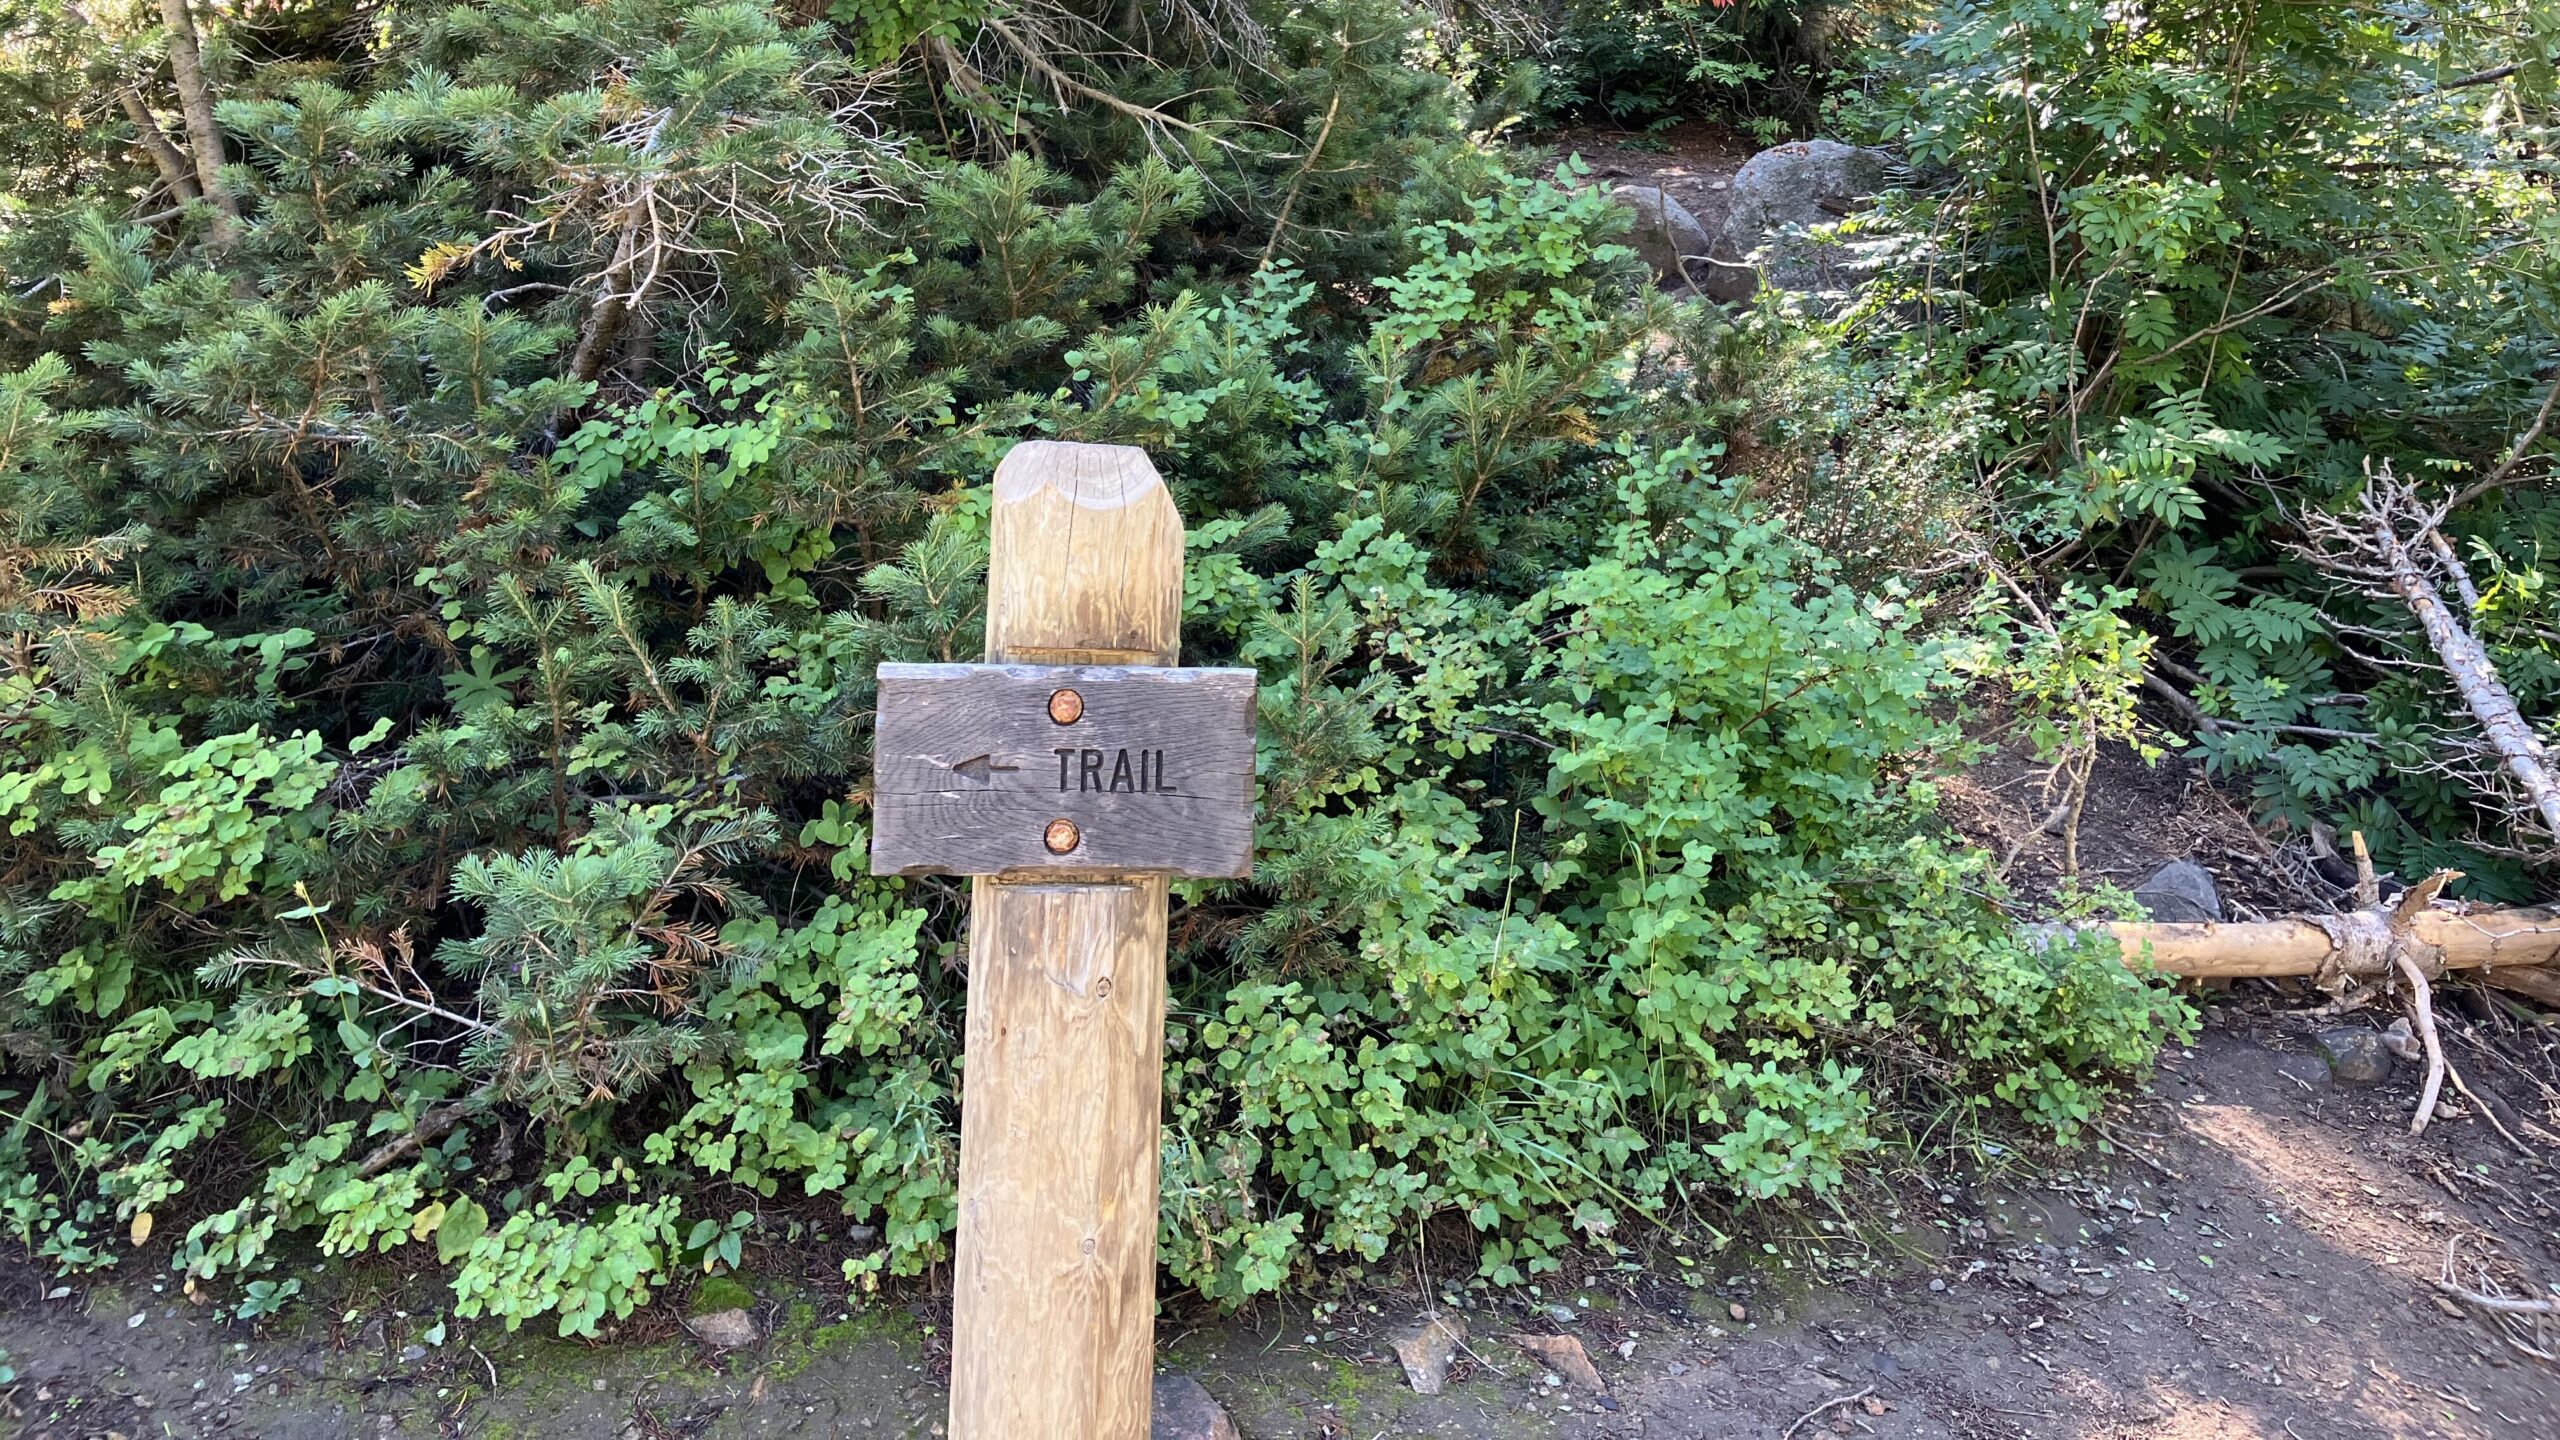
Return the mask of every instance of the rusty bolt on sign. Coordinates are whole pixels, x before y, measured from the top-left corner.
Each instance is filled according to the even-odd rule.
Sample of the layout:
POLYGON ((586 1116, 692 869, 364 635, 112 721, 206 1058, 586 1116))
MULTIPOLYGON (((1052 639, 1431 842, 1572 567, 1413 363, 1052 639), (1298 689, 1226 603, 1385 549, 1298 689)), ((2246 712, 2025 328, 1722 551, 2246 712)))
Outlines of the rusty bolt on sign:
POLYGON ((1076 849, 1081 839, 1079 828, 1072 820, 1062 818, 1051 821, 1046 828, 1044 839, 1047 849, 1054 854, 1067 854, 1076 849))
POLYGON ((1053 722, 1061 726, 1072 725, 1082 718, 1084 703, 1079 692, 1068 687, 1054 692, 1048 703, 1048 713, 1053 722))

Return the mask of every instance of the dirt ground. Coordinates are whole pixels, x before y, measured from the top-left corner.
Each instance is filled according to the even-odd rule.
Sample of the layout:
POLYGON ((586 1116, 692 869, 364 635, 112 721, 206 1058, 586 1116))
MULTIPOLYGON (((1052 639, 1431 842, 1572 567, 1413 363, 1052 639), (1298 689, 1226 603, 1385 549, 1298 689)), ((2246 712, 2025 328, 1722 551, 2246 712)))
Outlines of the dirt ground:
MULTIPOLYGON (((2104 742, 2091 778, 2079 839, 2080 879, 2133 890, 2170 860, 2189 860, 2213 874, 2228 919, 2244 920, 2330 908, 2337 896, 2321 888, 2300 857, 2301 846, 2282 847, 2254 828, 2238 803, 2215 787, 2200 765, 2172 753, 2147 764, 2122 743, 2104 742)), ((1941 786, 1945 815, 1960 832, 1998 857, 2016 856, 2006 879, 2028 911, 2041 915, 2064 879, 2059 835, 2036 835, 2060 796, 2044 785, 2049 767, 2038 763, 2026 741, 2012 737, 1941 786)), ((1971 727, 1977 735, 1997 735, 2000 717, 1986 713, 1971 727)))
MULTIPOLYGON (((2296 1017, 2238 1001, 2111 1128, 2124 1150, 2039 1174, 1897 1175, 1841 1209, 1838 1226, 1700 1254, 1697 1265, 1600 1274, 1541 1294, 1456 1296, 1470 1345, 1439 1397, 1414 1394, 1388 1348, 1419 1306, 1412 1284, 1348 1293, 1329 1310, 1296 1308, 1223 1321, 1176 1306, 1163 1325, 1165 1361, 1225 1402, 1246 1440, 1315 1440, 1838 1436, 2348 1440, 2352 1437, 2560 1437, 2560 1368, 2514 1349, 2532 1337, 2438 1305, 2432 1283, 2448 1271, 2475 1289, 2494 1279, 2513 1293, 2560 1274, 2560 1218, 2549 1160, 2519 1156, 2472 1117, 2406 1136, 2410 1073, 2374 1089, 2340 1089, 2304 1044, 2296 1017), (1596 1363, 1606 1393, 1578 1391, 1504 1338, 1519 1331, 1573 1335, 1596 1363), (1797 1424, 1826 1399, 1856 1397, 1797 1424)), ((0 1277, 0 1340, 18 1367, 0 1432, 17 1437, 551 1437, 555 1440, 939 1434, 947 1353, 931 1295, 854 1305, 842 1294, 758 1279, 764 1341, 720 1355, 659 1320, 585 1346, 436 1317, 358 1282, 312 1298, 287 1325, 232 1326, 141 1274, 67 1285, 19 1264, 0 1277)))
POLYGON ((1753 141, 1725 127, 1702 121, 1687 121, 1656 134, 1581 127, 1530 138, 1528 143, 1549 155, 1546 171, 1551 175, 1555 161, 1577 154, 1589 165, 1591 181, 1605 188, 1625 184, 1658 186, 1690 210, 1712 235, 1721 229, 1730 206, 1729 181, 1758 149, 1753 141))

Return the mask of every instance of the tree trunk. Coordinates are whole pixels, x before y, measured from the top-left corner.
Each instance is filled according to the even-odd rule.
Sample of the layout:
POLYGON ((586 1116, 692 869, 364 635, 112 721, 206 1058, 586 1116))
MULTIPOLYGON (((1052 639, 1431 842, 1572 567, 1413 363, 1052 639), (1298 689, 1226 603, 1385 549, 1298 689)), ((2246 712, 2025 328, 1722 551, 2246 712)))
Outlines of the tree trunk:
POLYGON ((612 353, 629 309, 618 293, 618 287, 635 258, 638 242, 638 216, 626 217, 618 236, 614 257, 597 278, 598 296, 593 301, 571 359, 570 377, 583 382, 598 379, 612 353))
POLYGON ((224 155, 221 133, 214 115, 212 90, 202 64, 198 33, 186 0, 160 0, 167 36, 167 46, 200 192, 218 211, 211 238, 216 247, 226 247, 238 239, 241 211, 219 175, 224 155))

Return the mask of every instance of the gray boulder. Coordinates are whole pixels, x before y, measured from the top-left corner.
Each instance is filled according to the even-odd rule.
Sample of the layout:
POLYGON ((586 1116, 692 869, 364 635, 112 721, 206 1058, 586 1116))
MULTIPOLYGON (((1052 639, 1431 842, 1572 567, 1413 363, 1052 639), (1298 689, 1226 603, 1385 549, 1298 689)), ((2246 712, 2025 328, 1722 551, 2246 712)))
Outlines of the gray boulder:
POLYGON ((2224 917, 2215 882, 2210 873, 2190 861, 2178 860, 2162 867, 2133 891, 2134 896, 2150 913, 2153 920, 2161 922, 2220 922, 2224 917))
POLYGON ((1677 199, 1655 186, 1621 185, 1613 189, 1611 197, 1632 211, 1635 222, 1626 240, 1663 283, 1690 284, 1695 274, 1705 268, 1705 260, 1717 242, 1700 220, 1677 199))
POLYGON ((1755 155, 1736 175, 1731 186, 1731 207, 1703 279, 1703 288, 1716 299, 1734 303, 1749 298, 1761 280, 1786 291, 1811 292, 1847 289, 1856 279, 1851 251, 1839 242, 1816 239, 1800 233, 1840 223, 1885 186, 1887 154, 1825 139, 1782 144, 1755 155))

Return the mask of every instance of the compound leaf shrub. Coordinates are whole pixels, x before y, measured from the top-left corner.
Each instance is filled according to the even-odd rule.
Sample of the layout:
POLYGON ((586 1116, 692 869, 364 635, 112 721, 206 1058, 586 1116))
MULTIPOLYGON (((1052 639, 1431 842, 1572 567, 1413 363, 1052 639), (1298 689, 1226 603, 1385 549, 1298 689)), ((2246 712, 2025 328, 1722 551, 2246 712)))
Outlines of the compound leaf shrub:
MULTIPOLYGON (((1177 1280, 1230 1303, 1458 1224, 1488 1278, 1511 1281, 1712 1197, 1782 1200, 1832 1190, 1913 1100, 1996 1106, 2068 1137, 2183 1014, 2109 955, 2023 944, 1982 865, 1931 819, 1929 779, 1967 653, 1840 574, 1723 479, 1688 337, 1615 241, 1619 212, 1582 185, 1534 180, 1470 141, 1451 89, 1401 63, 1395 16, 1358 4, 1269 16, 1269 56, 1183 55, 1208 138, 1026 107, 1058 144, 927 156, 939 100, 903 71, 876 110, 821 104, 850 58, 975 24, 974 11, 867 11, 849 32, 724 5, 435 4, 386 22, 379 63, 236 65, 223 113, 239 146, 240 234, 124 223, 76 173, 0 239, 13 278, 0 397, 2 651, 0 1230, 64 1267, 111 1266, 156 1234, 189 1280, 254 1318, 295 1293, 278 1268, 303 1249, 445 1267, 458 1316, 592 1334, 676 1279, 824 1232, 862 1285, 944 1260, 953 1224, 966 890, 866 874, 872 675, 880 661, 975 659, 986 597, 987 475, 1010 442, 1036 435, 1147 446, 1190 520, 1185 657, 1260 671, 1261 848, 1251 881, 1182 886, 1174 919, 1162 1250, 1177 1280), (887 193, 852 218, 813 175, 852 146, 887 193), (596 288, 622 237, 670 247, 659 280, 596 288), (1306 154, 1331 98, 1362 119, 1320 170, 1306 154)), ((132 147, 68 136, 132 184, 132 147)))
POLYGON ((2546 415, 2560 359, 2560 213, 2550 186, 2554 18, 2548 5, 2107 4, 2107 0, 1989 0, 1922 7, 1862 117, 1910 162, 1911 182, 1858 232, 1896 255, 1846 344, 1867 363, 1907 360, 1932 393, 1966 395, 2000 417, 1975 449, 1995 550, 2054 596, 2128 594, 2124 613, 2155 639, 2151 682, 2193 702, 2194 753, 2217 771, 2244 778, 2271 819, 2359 830, 2402 873, 2460 867, 2477 892, 2524 898, 2541 840, 2516 834, 2493 785, 2467 779, 2439 741, 2477 733, 2397 602, 2338 582, 2301 553, 2304 512, 2352 510, 2369 472, 2386 464, 2448 510, 2444 528, 2481 596, 2468 617, 2527 715, 2550 714, 2555 676, 2543 560, 2556 523, 2546 415))

